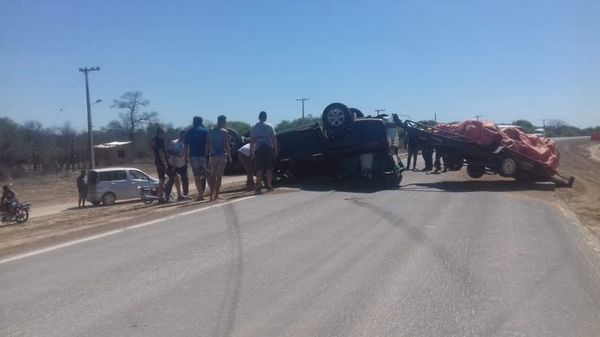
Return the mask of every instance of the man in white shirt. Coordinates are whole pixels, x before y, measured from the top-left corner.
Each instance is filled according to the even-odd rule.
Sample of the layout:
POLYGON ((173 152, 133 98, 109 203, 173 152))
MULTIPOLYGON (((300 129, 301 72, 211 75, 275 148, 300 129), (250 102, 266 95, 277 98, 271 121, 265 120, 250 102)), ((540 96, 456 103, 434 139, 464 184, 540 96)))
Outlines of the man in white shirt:
POLYGON ((183 130, 179 132, 179 137, 168 144, 167 149, 168 156, 167 167, 167 175, 169 179, 165 187, 166 195, 170 195, 173 185, 175 184, 178 196, 178 201, 186 200, 189 199, 189 182, 187 170, 187 164, 185 156, 185 144, 184 144, 186 132, 187 131, 183 130), (181 185, 183 185, 183 195, 181 192, 181 185))
POLYGON ((266 176, 266 186, 268 191, 273 190, 272 183, 272 173, 273 161, 278 157, 278 146, 275 132, 271 124, 267 123, 267 115, 265 111, 261 111, 259 114, 259 122, 255 124, 251 131, 251 152, 253 156, 255 168, 257 169, 256 194, 260 194, 262 185, 262 177, 264 173, 266 176))
POLYGON ((251 145, 252 144, 248 143, 238 149, 238 159, 243 167, 245 171, 247 176, 246 185, 247 190, 254 190, 255 186, 254 181, 254 167, 252 157, 251 149, 251 145))

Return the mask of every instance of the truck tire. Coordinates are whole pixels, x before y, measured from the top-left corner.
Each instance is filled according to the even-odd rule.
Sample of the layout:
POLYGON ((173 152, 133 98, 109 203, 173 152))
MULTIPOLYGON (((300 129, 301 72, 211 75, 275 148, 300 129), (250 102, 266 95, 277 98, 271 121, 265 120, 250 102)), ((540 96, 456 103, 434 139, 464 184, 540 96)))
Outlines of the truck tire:
POLYGON ((242 140, 242 139, 236 131, 228 128, 229 141, 232 154, 236 153, 240 146, 241 148, 242 140))
POLYGON ((349 108, 350 113, 352 113, 355 118, 364 118, 364 114, 358 109, 356 108, 349 108))
POLYGON ((480 178, 484 175, 485 171, 485 167, 484 167, 480 165, 470 164, 468 165, 467 166, 467 174, 472 178, 476 179, 480 178))
POLYGON ((506 157, 501 160, 500 167, 500 172, 499 172, 502 176, 509 177, 514 175, 517 169, 517 163, 514 158, 510 157, 506 157))
POLYGON ((463 165, 463 158, 457 155, 453 154, 449 154, 448 157, 448 162, 447 166, 450 171, 457 171, 461 169, 463 165))
POLYGON ((351 113, 347 106, 343 104, 339 103, 332 103, 327 106, 324 110, 322 114, 322 118, 323 124, 327 130, 334 132, 338 132, 346 130, 351 124, 354 119, 353 113, 351 113))

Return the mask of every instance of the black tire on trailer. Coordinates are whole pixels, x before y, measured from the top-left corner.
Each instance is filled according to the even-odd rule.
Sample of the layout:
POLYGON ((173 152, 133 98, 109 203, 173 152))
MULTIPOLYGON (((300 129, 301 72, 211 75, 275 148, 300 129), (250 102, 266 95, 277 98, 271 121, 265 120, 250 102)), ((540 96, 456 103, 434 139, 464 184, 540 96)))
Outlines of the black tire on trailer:
POLYGON ((353 114, 350 111, 347 106, 341 103, 332 103, 327 106, 324 110, 322 114, 322 122, 326 129, 333 132, 337 132, 342 131, 346 129, 351 125, 354 118, 353 114))
POLYGON ((454 154, 449 154, 448 157, 448 162, 447 166, 450 171, 456 171, 460 170, 463 166, 463 159, 461 156, 454 154))
POLYGON ((472 164, 468 164, 467 167, 467 174, 472 178, 476 179, 480 178, 484 175, 485 171, 485 167, 480 165, 472 164))
POLYGON ((515 159, 511 157, 505 157, 501 160, 500 164, 500 168, 499 172, 501 176, 510 177, 514 175, 517 169, 517 163, 515 159))
POLYGON ((358 109, 356 108, 349 108, 349 110, 353 115, 356 118, 364 118, 364 114, 358 109))

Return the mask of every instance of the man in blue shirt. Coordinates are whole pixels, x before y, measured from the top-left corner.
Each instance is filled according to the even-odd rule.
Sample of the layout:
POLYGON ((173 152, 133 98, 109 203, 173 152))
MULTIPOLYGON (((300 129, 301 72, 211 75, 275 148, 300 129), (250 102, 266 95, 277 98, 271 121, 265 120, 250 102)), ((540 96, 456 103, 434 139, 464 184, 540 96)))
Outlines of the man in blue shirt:
POLYGON ((207 165, 206 162, 206 153, 207 131, 202 124, 202 118, 196 115, 193 119, 193 124, 191 129, 186 133, 184 141, 185 147, 184 153, 185 153, 186 162, 189 162, 193 173, 198 196, 196 200, 203 200, 203 195, 205 190, 206 182, 207 165))

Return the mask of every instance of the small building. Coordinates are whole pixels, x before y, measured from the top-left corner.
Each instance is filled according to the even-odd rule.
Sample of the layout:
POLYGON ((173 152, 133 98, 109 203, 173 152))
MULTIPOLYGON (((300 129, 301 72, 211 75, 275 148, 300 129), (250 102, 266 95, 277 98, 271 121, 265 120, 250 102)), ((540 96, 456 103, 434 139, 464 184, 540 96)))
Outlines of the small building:
POLYGON ((94 146, 94 150, 96 165, 102 166, 106 166, 121 165, 131 163, 133 160, 134 154, 133 145, 131 141, 121 142, 117 141, 107 143, 99 144, 94 146))

